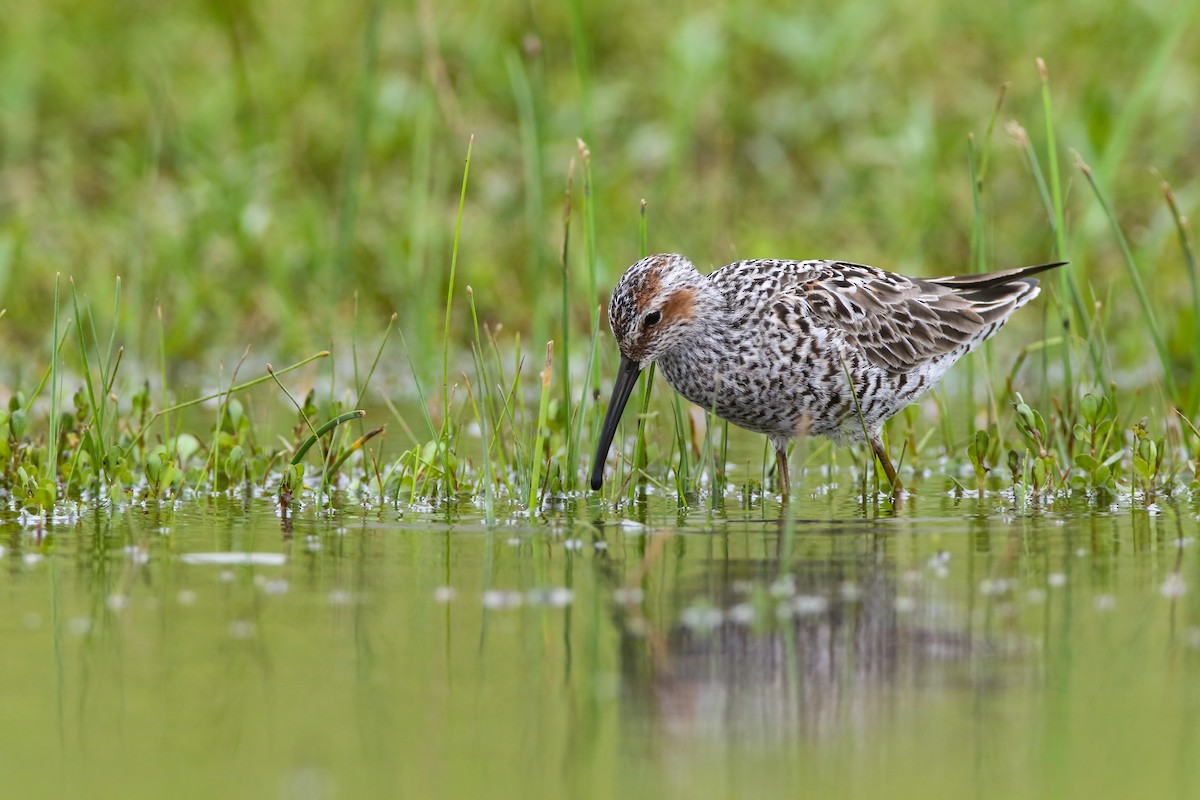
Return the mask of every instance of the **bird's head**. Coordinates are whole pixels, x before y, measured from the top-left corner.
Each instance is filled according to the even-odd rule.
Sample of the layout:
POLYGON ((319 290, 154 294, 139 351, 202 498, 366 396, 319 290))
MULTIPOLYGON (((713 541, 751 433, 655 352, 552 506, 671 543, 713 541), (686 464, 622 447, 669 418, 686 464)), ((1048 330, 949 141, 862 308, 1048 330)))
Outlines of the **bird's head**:
POLYGON ((614 289, 609 305, 609 322, 622 355, 642 369, 686 340, 697 325, 697 306, 703 278, 690 261, 680 255, 662 254, 642 259, 626 271, 614 289))
POLYGON ((687 258, 672 254, 660 254, 643 259, 629 268, 619 281, 613 292, 609 309, 610 324, 622 356, 612 395, 602 426, 590 482, 594 490, 602 486, 604 463, 623 411, 642 369, 686 342, 702 323, 698 310, 703 291, 703 278, 687 258))

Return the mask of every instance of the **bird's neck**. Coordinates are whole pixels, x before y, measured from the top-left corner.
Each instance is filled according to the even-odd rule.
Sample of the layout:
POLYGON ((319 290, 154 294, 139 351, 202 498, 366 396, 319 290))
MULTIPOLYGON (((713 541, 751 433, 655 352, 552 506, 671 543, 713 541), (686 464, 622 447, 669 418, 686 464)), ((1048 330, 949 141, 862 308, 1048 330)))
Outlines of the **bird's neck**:
POLYGON ((658 359, 659 369, 673 389, 692 402, 705 408, 713 407, 715 391, 722 374, 726 372, 734 350, 732 324, 727 303, 718 292, 706 286, 707 291, 698 292, 696 315, 687 335, 680 340, 678 345, 658 359))

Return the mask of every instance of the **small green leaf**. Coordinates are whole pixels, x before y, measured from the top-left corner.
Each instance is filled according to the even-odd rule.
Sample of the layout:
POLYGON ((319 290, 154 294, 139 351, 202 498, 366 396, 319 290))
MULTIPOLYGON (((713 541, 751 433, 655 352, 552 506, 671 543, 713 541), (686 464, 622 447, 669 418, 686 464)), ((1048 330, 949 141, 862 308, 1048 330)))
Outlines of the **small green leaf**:
POLYGON ((162 469, 162 460, 160 456, 156 455, 152 455, 146 461, 144 465, 144 472, 149 483, 154 487, 159 486, 162 469))
POLYGON ((180 462, 186 464, 189 459, 197 452, 201 449, 201 444, 197 437, 190 434, 184 433, 175 438, 173 444, 173 449, 177 456, 180 462))
POLYGON ((9 426, 13 438, 19 440, 23 438, 27 430, 28 424, 27 413, 21 408, 17 408, 10 413, 9 426))

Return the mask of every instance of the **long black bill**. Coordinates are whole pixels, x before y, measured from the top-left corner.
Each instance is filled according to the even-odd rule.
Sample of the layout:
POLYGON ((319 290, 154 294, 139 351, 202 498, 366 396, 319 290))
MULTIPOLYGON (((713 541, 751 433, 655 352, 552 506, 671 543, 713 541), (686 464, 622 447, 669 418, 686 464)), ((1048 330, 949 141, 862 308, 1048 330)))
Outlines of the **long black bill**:
POLYGON ((640 375, 641 370, 637 363, 626 357, 622 356, 609 405, 603 422, 590 480, 592 490, 599 490, 603 484, 604 465, 624 409, 640 375))

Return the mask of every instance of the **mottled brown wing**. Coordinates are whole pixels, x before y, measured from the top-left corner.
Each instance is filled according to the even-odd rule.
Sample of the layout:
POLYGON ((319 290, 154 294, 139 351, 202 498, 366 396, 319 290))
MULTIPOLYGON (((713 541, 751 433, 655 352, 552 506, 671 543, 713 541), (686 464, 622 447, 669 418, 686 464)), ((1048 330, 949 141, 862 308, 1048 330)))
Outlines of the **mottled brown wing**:
POLYGON ((780 292, 771 300, 775 318, 787 325, 789 312, 808 319, 812 324, 840 332, 848 341, 858 345, 870 362, 895 374, 907 373, 946 354, 971 347, 994 333, 1014 310, 1037 295, 1037 281, 1025 276, 1055 265, 979 275, 930 280, 913 279, 868 266, 832 261, 823 266, 797 275, 780 286, 780 292))

